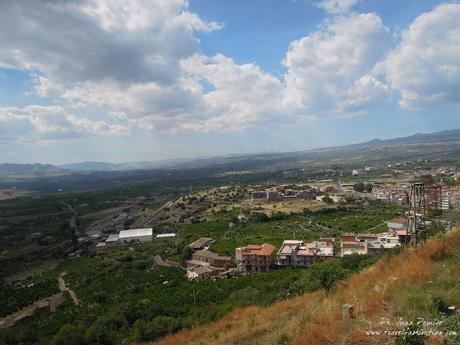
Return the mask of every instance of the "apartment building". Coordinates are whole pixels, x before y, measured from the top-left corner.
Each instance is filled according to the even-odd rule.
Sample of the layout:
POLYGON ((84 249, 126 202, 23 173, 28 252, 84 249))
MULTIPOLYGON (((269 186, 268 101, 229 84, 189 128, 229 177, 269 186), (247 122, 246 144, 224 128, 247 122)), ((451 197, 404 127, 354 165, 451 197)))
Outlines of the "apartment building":
POLYGON ((239 268, 243 272, 266 272, 270 270, 275 262, 275 252, 276 248, 270 244, 264 244, 260 245, 247 245, 246 247, 236 248, 236 253, 235 258, 239 268))
POLYGON ((316 262, 325 260, 334 256, 334 252, 333 239, 329 238, 324 238, 317 241, 307 243, 297 240, 286 240, 277 254, 277 258, 276 262, 279 267, 307 267, 316 262))

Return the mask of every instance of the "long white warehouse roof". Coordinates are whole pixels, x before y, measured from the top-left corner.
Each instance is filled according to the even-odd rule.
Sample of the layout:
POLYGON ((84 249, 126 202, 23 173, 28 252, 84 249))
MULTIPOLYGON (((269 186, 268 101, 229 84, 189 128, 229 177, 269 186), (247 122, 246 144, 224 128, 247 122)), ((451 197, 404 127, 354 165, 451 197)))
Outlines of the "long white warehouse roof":
POLYGON ((143 229, 134 229, 124 230, 120 231, 119 235, 119 239, 127 238, 132 237, 153 236, 153 229, 151 228, 145 228, 143 229))

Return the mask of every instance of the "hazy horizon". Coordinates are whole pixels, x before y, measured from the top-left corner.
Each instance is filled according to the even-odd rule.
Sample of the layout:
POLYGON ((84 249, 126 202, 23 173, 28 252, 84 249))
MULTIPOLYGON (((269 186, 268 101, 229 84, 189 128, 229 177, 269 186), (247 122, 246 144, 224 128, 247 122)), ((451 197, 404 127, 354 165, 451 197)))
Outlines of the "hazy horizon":
POLYGON ((391 137, 385 138, 371 138, 370 140, 347 143, 340 145, 332 145, 306 148, 302 149, 287 151, 268 151, 250 152, 252 151, 244 152, 234 152, 210 155, 200 155, 188 157, 174 157, 161 159, 143 160, 122 160, 118 161, 88 160, 60 162, 31 161, 17 162, 0 162, 0 164, 48 164, 60 166, 84 163, 120 164, 139 163, 143 162, 150 163, 160 163, 172 161, 182 161, 193 160, 231 156, 248 155, 285 153, 307 151, 352 145, 364 143, 374 140, 388 140, 412 136, 418 134, 430 134, 452 130, 451 129, 447 129, 435 132, 422 132, 412 133, 406 136, 391 137))

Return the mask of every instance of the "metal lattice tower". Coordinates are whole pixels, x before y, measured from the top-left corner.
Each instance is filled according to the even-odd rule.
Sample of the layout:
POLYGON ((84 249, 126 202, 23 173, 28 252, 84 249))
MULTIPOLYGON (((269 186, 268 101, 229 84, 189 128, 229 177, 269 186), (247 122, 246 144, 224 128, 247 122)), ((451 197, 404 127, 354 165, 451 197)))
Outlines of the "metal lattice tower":
POLYGON ((442 189, 441 185, 437 184, 433 184, 426 187, 426 206, 424 216, 431 218, 438 216, 442 214, 442 189))
POLYGON ((413 183, 410 190, 409 197, 409 203, 410 207, 407 216, 407 234, 409 236, 409 240, 407 244, 407 235, 406 237, 406 244, 416 247, 420 244, 424 244, 425 240, 425 228, 422 219, 426 212, 426 196, 425 183, 413 183))

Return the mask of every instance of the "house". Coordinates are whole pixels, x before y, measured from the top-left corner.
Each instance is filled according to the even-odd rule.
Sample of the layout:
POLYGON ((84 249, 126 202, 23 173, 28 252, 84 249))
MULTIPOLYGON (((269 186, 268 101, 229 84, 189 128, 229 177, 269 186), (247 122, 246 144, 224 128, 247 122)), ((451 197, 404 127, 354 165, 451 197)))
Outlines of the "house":
POLYGON ((340 243, 341 247, 341 256, 349 255, 354 254, 358 254, 360 255, 367 254, 367 248, 366 243, 368 242, 361 242, 356 238, 356 234, 342 234, 340 243))
POLYGON ((409 233, 408 235, 408 229, 406 228, 404 229, 396 230, 392 231, 392 233, 393 235, 398 237, 399 241, 399 243, 404 244, 409 242, 411 237, 409 233))
POLYGON ((276 201, 280 199, 281 197, 280 193, 275 189, 270 189, 266 191, 266 197, 268 201, 276 201))
POLYGON ((100 242, 96 244, 94 248, 96 251, 100 251, 105 249, 106 247, 106 243, 104 242, 100 242))
POLYGON ((297 260, 297 253, 300 247, 304 246, 304 242, 300 240, 285 240, 277 254, 277 258, 276 262, 277 266, 286 267, 296 266, 297 260))
POLYGON ((194 266, 187 269, 187 278, 191 280, 198 279, 208 278, 210 277, 217 276, 221 270, 217 268, 210 266, 206 266, 196 265, 198 266, 194 266))
POLYGON ((212 238, 208 237, 202 237, 200 238, 189 245, 189 247, 193 250, 201 250, 206 248, 209 247, 210 244, 214 242, 214 241, 212 238))
POLYGON ((348 192, 353 192, 354 190, 354 184, 346 183, 342 183, 341 186, 341 191, 348 192))
POLYGON ((360 233, 356 235, 356 240, 362 243, 371 241, 375 241, 378 240, 379 236, 378 234, 372 233, 360 233))
POLYGON ((341 256, 353 254, 360 254, 358 255, 367 254, 382 254, 384 251, 392 249, 400 246, 400 240, 398 236, 396 236, 389 232, 390 233, 384 233, 376 234, 372 233, 350 234, 343 234, 341 237, 341 256))
POLYGON ((266 191, 254 191, 250 193, 252 194, 251 195, 252 199, 266 199, 267 195, 266 191))
POLYGON ((401 217, 397 218, 394 218, 390 220, 386 221, 387 226, 390 231, 395 230, 399 230, 405 228, 407 228, 408 219, 406 218, 401 217))
POLYGON ((323 261, 328 258, 332 258, 334 255, 333 239, 329 238, 323 238, 318 241, 307 243, 302 242, 304 241, 290 240, 285 240, 279 252, 278 250, 276 264, 282 267, 307 267, 312 264, 319 261, 323 261))
POLYGON ((333 193, 340 190, 340 185, 328 184, 327 184, 319 187, 319 190, 324 193, 333 193))
POLYGON ((276 248, 270 244, 264 244, 260 245, 247 245, 246 247, 236 248, 236 259, 240 267, 243 272, 265 272, 269 271, 272 267, 275 261, 275 252, 276 248))
POLYGON ((234 266, 231 256, 222 256, 210 251, 206 250, 201 250, 192 254, 192 259, 187 261, 187 266, 196 265, 207 266, 211 266, 219 268, 223 268, 227 269, 234 266))
POLYGON ((136 229, 124 230, 120 231, 119 236, 118 242, 123 244, 140 243, 145 243, 152 242, 153 238, 153 232, 152 228, 145 228, 143 229, 136 229))
POLYGON ((310 200, 314 200, 316 196, 316 190, 312 188, 307 189, 303 190, 302 190, 298 192, 298 198, 301 198, 310 200))
POLYGON ((367 252, 370 254, 374 254, 379 255, 383 253, 383 252, 401 246, 400 241, 398 236, 394 236, 391 234, 380 234, 380 236, 378 236, 377 240, 367 242, 367 252))
POLYGON ((111 234, 105 241, 106 248, 107 247, 113 247, 118 245, 119 235, 120 234, 111 234))
MULTIPOLYGON (((401 218, 394 218, 388 221, 386 221, 388 228, 389 234, 390 232, 393 236, 397 236, 399 239, 399 243, 406 243, 410 240, 410 236, 408 233, 408 226, 409 222, 407 218, 399 217, 401 218)), ((410 221, 413 222, 413 220, 410 221)))

